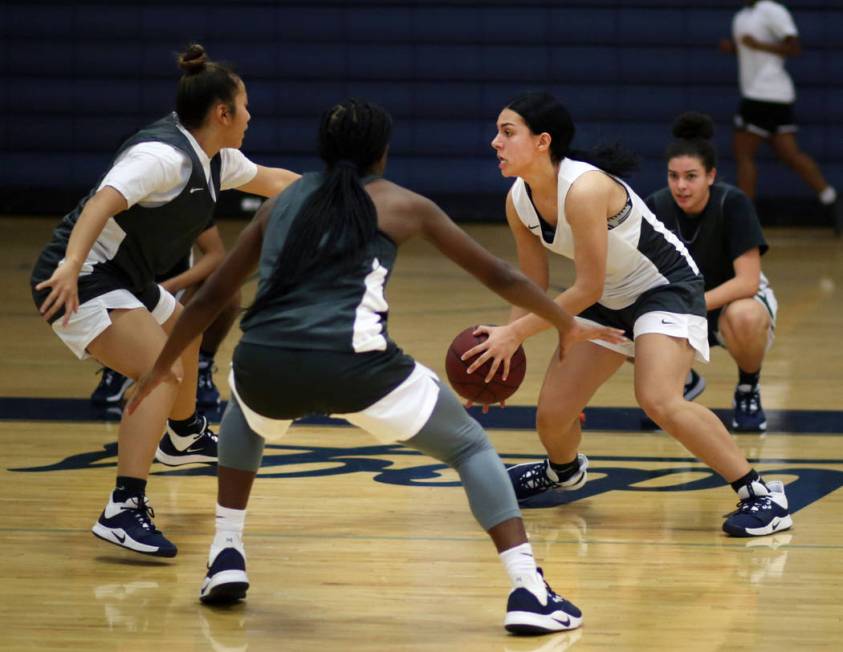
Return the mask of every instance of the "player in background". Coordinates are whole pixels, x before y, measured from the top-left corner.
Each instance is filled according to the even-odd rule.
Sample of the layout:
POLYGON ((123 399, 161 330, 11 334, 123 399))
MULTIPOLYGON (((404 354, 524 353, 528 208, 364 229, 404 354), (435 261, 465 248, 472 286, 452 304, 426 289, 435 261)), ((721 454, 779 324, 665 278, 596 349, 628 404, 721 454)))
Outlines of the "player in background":
MULTIPOLYGON (((737 431, 762 432, 767 428, 766 416, 762 407, 759 385, 761 368, 765 355, 773 343, 777 311, 777 300, 761 268, 761 257, 768 249, 753 203, 740 189, 716 180, 717 152, 711 140, 715 128, 709 116, 697 113, 684 113, 673 124, 673 140, 666 149, 668 186, 649 196, 646 201, 648 207, 683 243, 701 270, 704 279, 709 345, 724 346, 738 366, 738 382, 735 389, 732 428, 737 431)), ((705 386, 702 377, 692 369, 690 379, 686 380, 686 397, 705 386)))
POLYGON ((735 119, 735 128, 733 146, 737 167, 737 185, 751 200, 756 198, 757 170, 755 159, 760 144, 767 142, 781 161, 795 172, 815 193, 838 238, 843 232, 843 210, 835 188, 829 184, 815 160, 801 150, 796 139, 797 127, 794 110, 796 95, 795 86, 785 67, 786 58, 800 55, 801 47, 797 28, 790 13, 782 4, 768 0, 746 0, 743 7, 732 19, 732 39, 723 39, 720 44, 721 52, 737 54, 741 100, 735 119))

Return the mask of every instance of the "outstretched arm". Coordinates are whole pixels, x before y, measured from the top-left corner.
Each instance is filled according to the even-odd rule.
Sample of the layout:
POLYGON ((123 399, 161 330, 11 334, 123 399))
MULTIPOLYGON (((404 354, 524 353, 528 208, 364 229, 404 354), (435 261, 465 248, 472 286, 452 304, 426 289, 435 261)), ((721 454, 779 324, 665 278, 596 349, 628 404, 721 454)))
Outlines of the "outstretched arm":
POLYGON ((210 325, 258 265, 266 222, 275 203, 274 199, 265 203, 258 211, 252 221, 241 233, 235 245, 219 267, 200 288, 179 317, 152 369, 141 377, 137 384, 137 389, 127 407, 129 414, 133 413, 144 397, 169 376, 171 368, 187 346, 210 325))
POLYGON ((570 330, 574 323, 572 317, 553 303, 540 288, 508 263, 493 255, 480 245, 448 218, 446 214, 431 202, 427 206, 422 225, 422 235, 432 242, 441 252, 475 277, 488 288, 498 294, 510 303, 540 315, 562 332, 570 330))
MULTIPOLYGON (((457 226, 431 201, 424 208, 422 234, 448 257, 510 303, 521 307, 553 325, 559 331, 559 356, 563 356, 568 346, 577 341, 600 338, 615 342, 623 341, 622 333, 614 329, 581 327, 566 310, 549 298, 544 291, 522 273, 504 261, 492 255, 457 226)), ((508 376, 510 358, 516 347, 499 351, 486 350, 484 343, 465 353, 462 359, 478 356, 469 369, 469 373, 492 358, 493 360, 486 380, 491 380, 500 365, 504 365, 504 379, 508 376)), ((487 326, 478 330, 488 330, 487 326)))
POLYGON ((281 192, 294 182, 300 178, 300 174, 281 168, 274 168, 258 165, 256 175, 247 183, 237 188, 241 191, 266 197, 273 197, 281 192))

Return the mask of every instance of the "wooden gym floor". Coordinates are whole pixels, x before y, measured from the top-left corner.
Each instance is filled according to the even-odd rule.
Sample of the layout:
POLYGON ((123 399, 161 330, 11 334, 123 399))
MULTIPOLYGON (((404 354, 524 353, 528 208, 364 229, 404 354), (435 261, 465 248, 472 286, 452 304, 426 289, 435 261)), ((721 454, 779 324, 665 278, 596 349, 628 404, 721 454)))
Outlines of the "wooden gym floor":
MULTIPOLYGON (((213 650, 220 652, 278 649, 521 651, 600 650, 836 650, 843 636, 843 543, 843 357, 837 332, 843 327, 843 244, 820 230, 769 230, 770 251, 762 263, 781 303, 777 339, 762 372, 762 397, 771 421, 768 435, 739 435, 736 440, 761 472, 786 482, 796 524, 790 532, 750 541, 726 538, 720 530, 722 515, 734 508, 734 494, 665 433, 642 430, 631 387, 631 368, 622 369, 596 396, 588 417, 583 448, 594 470, 584 490, 523 511, 531 540, 552 587, 584 609, 585 626, 572 633, 529 639, 512 638, 501 628, 508 583, 490 542, 471 517, 453 472, 401 446, 383 446, 356 429, 317 420, 295 427, 285 440, 268 446, 247 519, 246 539, 251 587, 246 603, 230 609, 206 609, 196 600, 212 532, 215 481, 210 467, 153 468, 148 493, 157 512, 156 523, 181 549, 174 561, 139 557, 95 539, 89 529, 103 505, 114 479, 116 421, 89 409, 87 398, 97 381, 94 362, 78 363, 34 312, 28 290, 29 269, 55 222, 50 219, 4 218, 0 220, 0 268, 3 272, 0 353, 0 439, 3 452, 0 467, 0 576, 0 638, 3 650, 213 650)), ((404 248, 389 290, 391 335, 409 352, 442 375, 447 343, 465 325, 506 320, 503 303, 421 242, 404 248)), ((546 333, 527 344, 527 380, 505 410, 494 409, 483 421, 506 463, 539 458, 542 450, 531 425, 533 404, 554 339, 546 333)), ((717 348, 709 365, 698 368, 709 384, 699 401, 727 417, 737 371, 725 352, 717 348)), ((511 259, 513 246, 504 226, 472 226, 470 232, 494 251, 511 259)), ((238 332, 235 328, 218 355, 217 381, 226 397, 224 375, 238 332)), ((570 267, 554 260, 553 282, 563 287, 570 279, 570 267)), ((222 222, 225 239, 231 243, 242 222, 222 222)))

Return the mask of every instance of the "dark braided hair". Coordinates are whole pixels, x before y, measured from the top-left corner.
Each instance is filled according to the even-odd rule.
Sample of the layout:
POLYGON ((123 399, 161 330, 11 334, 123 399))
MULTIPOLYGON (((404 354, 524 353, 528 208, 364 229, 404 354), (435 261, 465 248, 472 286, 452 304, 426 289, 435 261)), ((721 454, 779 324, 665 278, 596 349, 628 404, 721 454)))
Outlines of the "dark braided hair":
POLYGON ((246 319, 296 285, 311 270, 326 263, 340 263, 340 270, 349 270, 359 263, 368 242, 375 236, 377 229, 377 215, 374 203, 359 181, 384 155, 390 139, 392 122, 390 115, 381 107, 361 100, 350 99, 334 106, 322 115, 319 133, 319 154, 326 165, 324 181, 306 200, 293 221, 272 273, 246 314, 246 319))
POLYGON ((638 167, 638 159, 633 153, 618 143, 599 145, 587 151, 572 149, 571 146, 576 130, 574 123, 568 110, 549 93, 532 91, 522 94, 510 102, 506 107, 520 115, 532 133, 536 135, 547 133, 551 136, 550 151, 551 160, 556 164, 566 157, 592 164, 610 174, 620 177, 626 176, 638 167))
POLYGON ((667 161, 679 156, 687 156, 699 159, 703 164, 705 171, 709 172, 717 166, 717 152, 711 140, 714 133, 714 125, 712 120, 708 115, 695 112, 687 112, 678 116, 672 125, 672 133, 675 140, 670 143, 666 149, 665 156, 667 161))

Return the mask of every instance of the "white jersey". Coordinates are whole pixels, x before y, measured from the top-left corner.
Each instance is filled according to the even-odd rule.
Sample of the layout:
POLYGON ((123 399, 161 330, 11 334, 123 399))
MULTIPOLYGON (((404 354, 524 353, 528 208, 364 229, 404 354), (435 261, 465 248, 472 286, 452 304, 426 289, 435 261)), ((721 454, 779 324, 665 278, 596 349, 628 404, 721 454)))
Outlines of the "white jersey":
MULTIPOLYGON (((123 195, 130 207, 136 204, 149 208, 161 206, 170 202, 183 191, 191 175, 192 163, 190 157, 181 150, 167 143, 152 141, 134 145, 120 154, 109 171, 100 183, 98 189, 110 185, 123 195)), ((257 175, 257 166, 237 149, 224 148, 220 150, 220 189, 225 190, 242 186, 250 182, 257 175)), ((185 136, 202 165, 212 198, 216 202, 216 197, 211 179, 211 163, 210 159, 191 133, 174 118, 179 131, 185 136)))
MULTIPOLYGON (((604 290, 598 303, 612 310, 619 310, 633 304, 640 295, 649 289, 694 277, 699 274, 698 268, 684 245, 653 214, 642 199, 622 180, 612 176, 626 191, 628 199, 624 209, 608 221, 608 244, 604 290)), ((533 204, 526 183, 518 177, 511 190, 512 201, 519 218, 530 231, 539 238, 545 248, 557 254, 573 259, 575 254, 573 236, 565 214, 565 200, 572 185, 583 173, 601 170, 590 164, 565 158, 559 166, 557 203, 558 207, 557 222, 555 228, 540 218, 533 204)))
POLYGON ((744 8, 735 15, 732 26, 733 38, 737 51, 739 70, 739 82, 741 94, 744 98, 760 101, 783 103, 793 103, 796 97, 794 85, 785 68, 785 58, 779 55, 747 47, 740 42, 743 36, 750 35, 760 42, 772 44, 781 42, 788 37, 798 37, 798 30, 789 12, 784 6, 769 0, 763 0, 744 8))

